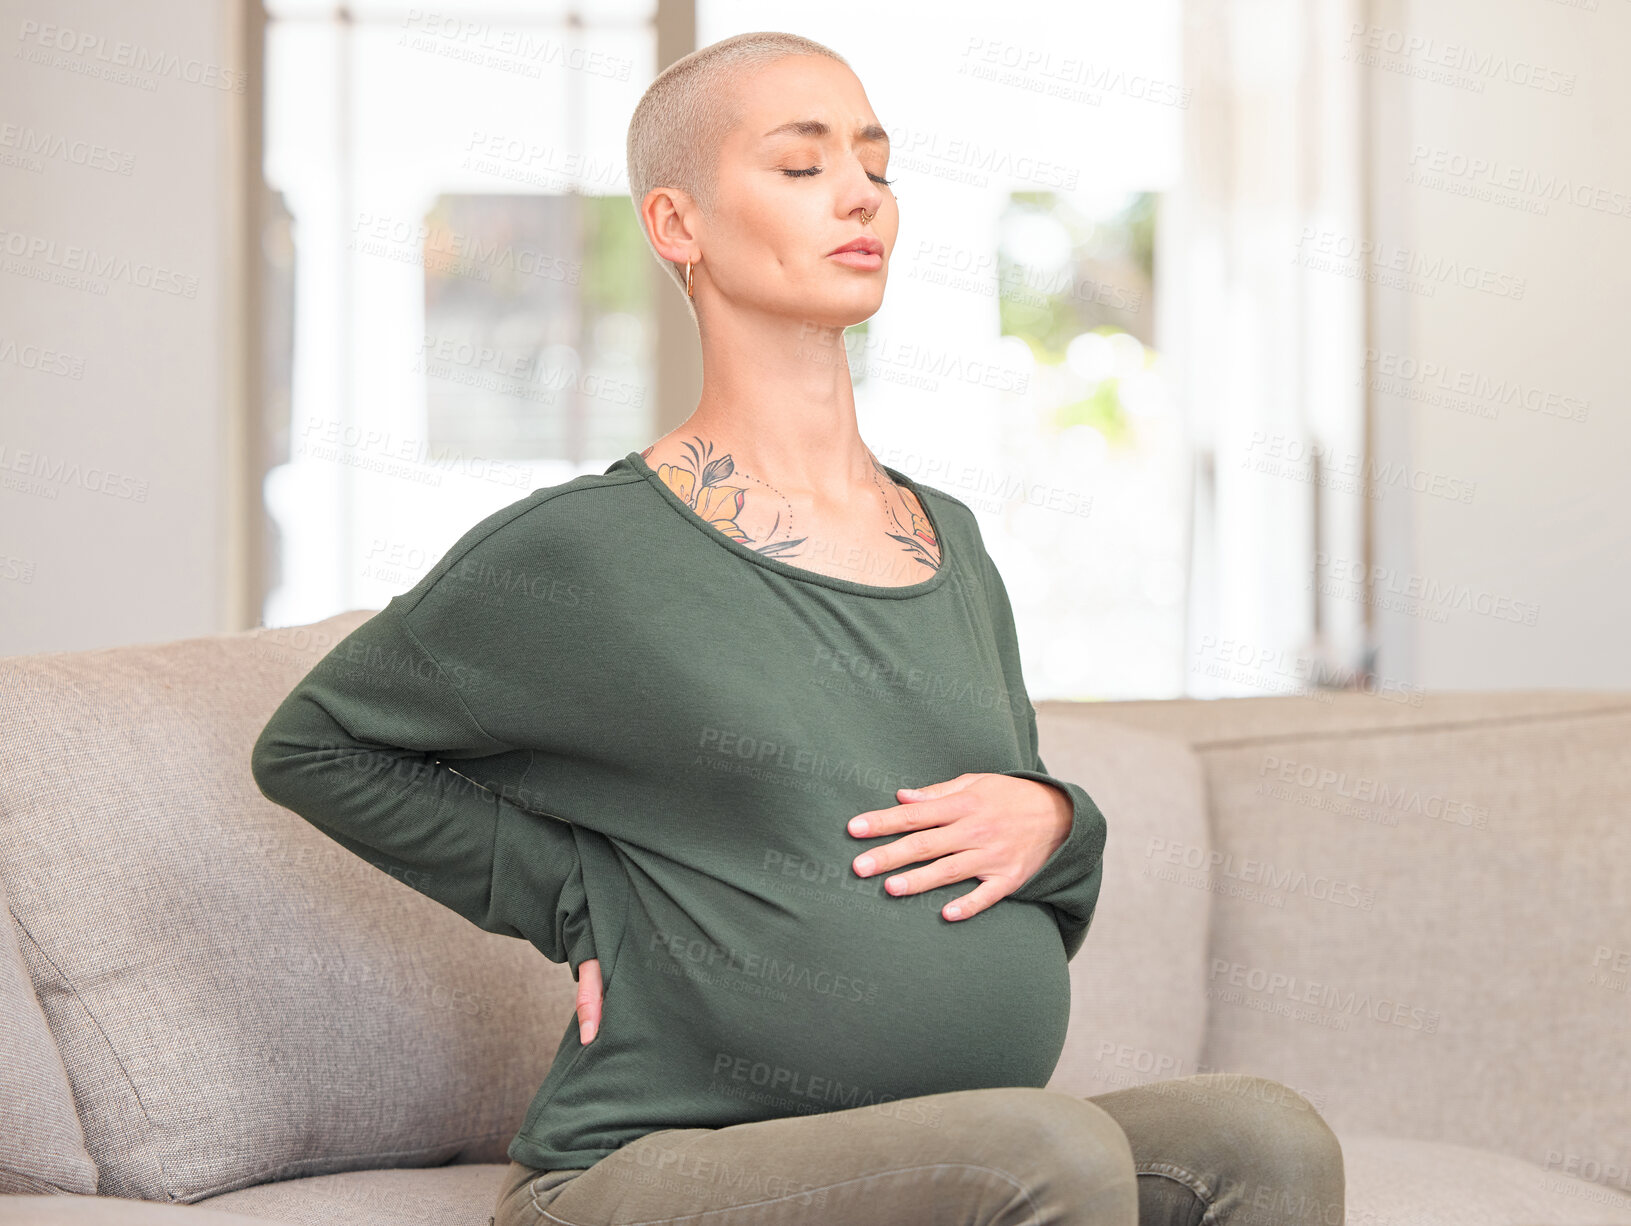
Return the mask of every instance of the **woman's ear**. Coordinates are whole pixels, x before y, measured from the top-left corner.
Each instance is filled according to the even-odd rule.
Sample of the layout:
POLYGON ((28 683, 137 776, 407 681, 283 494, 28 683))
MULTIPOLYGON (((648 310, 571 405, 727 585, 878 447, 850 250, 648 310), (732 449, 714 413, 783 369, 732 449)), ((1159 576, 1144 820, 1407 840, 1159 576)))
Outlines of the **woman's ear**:
POLYGON ((699 214, 694 201, 682 188, 655 187, 648 192, 641 204, 640 216, 654 248, 663 259, 676 264, 684 264, 688 259, 696 262, 700 257, 694 223, 699 214))

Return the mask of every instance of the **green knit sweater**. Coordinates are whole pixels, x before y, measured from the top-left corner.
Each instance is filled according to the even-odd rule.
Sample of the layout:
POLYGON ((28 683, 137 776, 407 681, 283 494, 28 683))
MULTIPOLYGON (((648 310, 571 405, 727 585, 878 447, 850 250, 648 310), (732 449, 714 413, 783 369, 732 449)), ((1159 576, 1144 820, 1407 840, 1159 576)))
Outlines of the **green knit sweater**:
POLYGON ((1046 773, 1022 676, 1009 599, 968 506, 889 467, 922 503, 942 552, 939 569, 910 586, 869 586, 799 568, 729 538, 697 514, 634 452, 605 470, 535 491, 474 525, 429 572, 320 659, 277 709, 253 748, 252 771, 263 794, 484 930, 527 940, 554 963, 600 959, 605 994, 600 1032, 583 1046, 573 1017, 508 1156, 537 1169, 585 1168, 649 1131, 711 1127, 974 1087, 1046 1085, 1062 1051, 1071 999, 1066 962, 1081 948, 1098 899, 1106 821, 1084 789, 1046 773), (897 803, 893 792, 967 772, 997 772, 1053 784, 1071 797, 1070 836, 1022 888, 975 917, 949 922, 938 912, 978 878, 899 898, 852 871, 853 858, 902 835, 850 836, 851 816, 897 803))

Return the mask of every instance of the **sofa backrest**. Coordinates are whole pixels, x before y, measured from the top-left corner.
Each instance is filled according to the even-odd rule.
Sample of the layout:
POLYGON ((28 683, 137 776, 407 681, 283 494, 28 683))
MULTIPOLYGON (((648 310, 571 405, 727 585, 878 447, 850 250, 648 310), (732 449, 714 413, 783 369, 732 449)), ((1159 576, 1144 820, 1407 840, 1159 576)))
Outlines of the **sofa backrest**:
POLYGON ((98 1171, 88 1153, 62 1059, 39 1005, 21 952, 20 935, 11 917, 4 884, 0 881, 0 1195, 94 1194, 98 1171))
POLYGON ((1083 1097, 1193 1073, 1200 1054, 1207 1012, 1205 973, 1211 903, 1205 891, 1173 891, 1145 870, 1150 845, 1210 848, 1204 773, 1201 761, 1186 742, 1096 717, 1105 704, 1037 703, 1038 747, 1050 774, 1082 785, 1103 812, 1106 824, 1103 877, 1093 921, 1082 948, 1070 962, 1072 1009, 1065 1050, 1048 1087, 1083 1097))
POLYGON ((163 644, 0 659, 0 878, 25 941, 21 952, 39 1005, 59 1050, 103 1195, 188 1202, 255 1183, 344 1170, 468 1161, 502 1162, 571 1018, 575 985, 567 968, 548 963, 526 942, 485 932, 341 847, 312 825, 261 796, 250 772, 250 749, 272 711, 309 667, 370 613, 361 610, 298 629, 222 635, 163 644))
POLYGON ((1357 694, 1112 705, 1107 713, 1129 725, 1180 736, 1196 746, 1208 774, 1214 846, 1208 853, 1151 853, 1151 864, 1174 870, 1172 895, 1208 888, 1215 901, 1206 982, 1210 1008, 1202 1059, 1206 1067, 1272 1076, 1303 1092, 1338 1130, 1387 1133, 1488 1148, 1524 1157, 1552 1170, 1631 1190, 1631 1082, 1627 1075, 1631 1020, 1631 695, 1597 691, 1432 694, 1413 705, 1357 694))
MULTIPOLYGON (((1054 1087, 1084 1094, 1210 1069, 1274 1076, 1307 1095, 1335 1126, 1490 1147, 1605 1183, 1631 1150, 1631 1110, 1623 1059, 1631 985, 1631 822, 1631 695, 1544 692, 1430 696, 1414 706, 1364 696, 1038 705, 1039 740, 1050 772, 1082 783, 1107 813, 1106 878, 1093 930, 1071 966, 1074 1013, 1054 1087)), ((82 1191, 99 1167, 102 1194, 186 1201, 265 1181, 354 1168, 501 1160, 570 1020, 574 982, 525 943, 483 932, 356 857, 257 792, 247 755, 271 711, 305 671, 369 613, 358 610, 305 627, 0 661, 0 879, 20 944, 8 955, 0 932, 0 1039, 31 1059, 27 1084, 0 1074, 0 1104, 19 1092, 62 1114, 61 1063, 84 1136, 64 1119, 0 1162, 65 1191, 82 1191), (25 970, 36 1001, 5 991, 5 959, 25 970)))

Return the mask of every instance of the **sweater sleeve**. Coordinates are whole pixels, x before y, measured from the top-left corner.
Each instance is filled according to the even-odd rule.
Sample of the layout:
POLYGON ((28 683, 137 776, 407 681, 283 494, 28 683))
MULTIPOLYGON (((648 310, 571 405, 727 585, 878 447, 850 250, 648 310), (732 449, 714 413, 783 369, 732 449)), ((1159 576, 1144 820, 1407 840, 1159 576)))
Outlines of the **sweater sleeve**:
POLYGON ((581 962, 595 956, 574 832, 567 822, 525 809, 459 773, 450 763, 514 750, 489 734, 476 719, 454 679, 461 670, 444 668, 408 625, 405 597, 397 596, 326 654, 283 700, 257 739, 250 758, 254 780, 267 798, 293 811, 345 847, 488 932, 528 939, 552 962, 569 962, 575 979, 581 962))
POLYGON ((1095 912, 1102 880, 1102 860, 1108 825, 1097 804, 1080 785, 1051 775, 1040 755, 1036 713, 1024 685, 1015 624, 1004 582, 981 544, 984 581, 989 598, 999 653, 1009 684, 1009 696, 1021 745, 1026 747, 1028 766, 999 773, 1048 784, 1062 791, 1072 804, 1072 824, 1064 842, 1050 855, 1040 869, 1008 897, 1045 903, 1053 908, 1069 961, 1082 947, 1095 912))
POLYGON ((1102 857, 1108 828, 1096 803, 1080 785, 1053 776, 1035 751, 1035 716, 1033 707, 1030 718, 1033 768, 1007 771, 1001 773, 1049 784, 1063 791, 1071 803, 1074 818, 1068 836, 1031 878, 1009 897, 1046 903, 1053 907, 1069 961, 1083 945, 1096 908, 1102 880, 1102 857))

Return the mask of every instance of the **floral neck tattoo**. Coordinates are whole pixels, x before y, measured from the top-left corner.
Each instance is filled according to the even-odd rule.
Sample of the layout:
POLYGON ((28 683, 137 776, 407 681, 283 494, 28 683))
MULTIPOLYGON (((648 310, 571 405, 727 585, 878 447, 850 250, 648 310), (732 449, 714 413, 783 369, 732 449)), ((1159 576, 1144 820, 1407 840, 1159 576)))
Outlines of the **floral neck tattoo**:
MULTIPOLYGON (((792 536, 794 515, 791 502, 770 484, 737 469, 729 453, 714 455, 713 444, 697 436, 681 444, 687 454, 681 463, 659 463, 653 468, 660 479, 700 517, 729 537, 763 555, 783 559, 798 557, 800 548, 810 539, 806 536, 792 536), (781 510, 759 543, 739 524, 749 491, 732 478, 756 482, 785 506, 786 528, 781 510)), ((939 568, 941 557, 934 531, 915 494, 892 480, 869 451, 872 475, 882 497, 885 534, 901 546, 901 560, 924 567, 931 573, 939 568)), ((655 449, 655 444, 639 453, 648 461, 655 449)))

